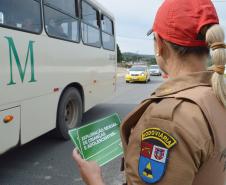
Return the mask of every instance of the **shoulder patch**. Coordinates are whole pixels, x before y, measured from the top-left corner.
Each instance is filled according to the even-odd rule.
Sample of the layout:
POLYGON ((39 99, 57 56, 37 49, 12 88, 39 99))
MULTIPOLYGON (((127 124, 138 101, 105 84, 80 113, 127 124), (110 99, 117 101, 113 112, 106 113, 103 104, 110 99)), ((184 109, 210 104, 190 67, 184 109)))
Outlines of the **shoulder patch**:
POLYGON ((138 170, 140 178, 146 183, 147 183, 151 184, 156 183, 161 180, 162 177, 164 176, 168 160, 169 152, 170 149, 174 147, 177 143, 176 139, 168 133, 158 128, 150 128, 143 131, 141 137, 141 147, 139 163, 138 170))

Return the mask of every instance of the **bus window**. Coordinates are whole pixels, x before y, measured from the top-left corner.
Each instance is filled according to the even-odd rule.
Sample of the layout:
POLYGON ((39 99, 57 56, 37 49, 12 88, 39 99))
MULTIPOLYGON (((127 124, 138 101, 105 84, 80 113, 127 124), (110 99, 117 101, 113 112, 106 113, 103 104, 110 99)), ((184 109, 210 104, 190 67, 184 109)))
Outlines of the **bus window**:
POLYGON ((41 13, 40 0, 23 0, 17 1, 19 0, 1 0, 0 13, 0 25, 3 26, 9 27, 25 31, 27 31, 35 33, 40 33, 42 28, 41 23, 41 13))
POLYGON ((77 0, 75 3, 75 0, 44 0, 45 4, 50 5, 48 6, 54 7, 59 10, 61 10, 61 11, 66 13, 74 17, 77 17, 77 12, 75 11, 75 7, 77 7, 77 0))
POLYGON ((4 16, 3 12, 0 12, 0 24, 4 24, 4 16))
POLYGON ((104 49, 113 50, 114 52, 115 48, 115 44, 114 31, 113 21, 108 18, 107 16, 103 15, 101 17, 102 34, 102 39, 103 47, 104 49))
POLYGON ((103 31, 112 35, 114 34, 113 23, 107 16, 103 15, 102 14, 102 19, 101 23, 102 27, 102 31, 103 31))
POLYGON ((54 0, 44 0, 44 11, 45 27, 48 35, 57 38, 75 42, 79 42, 79 23, 76 10, 77 10, 77 1, 71 0, 60 0, 62 1, 54 0))
POLYGON ((82 1, 82 37, 84 44, 91 45, 89 46, 101 47, 100 33, 99 18, 99 12, 86 2, 82 1))

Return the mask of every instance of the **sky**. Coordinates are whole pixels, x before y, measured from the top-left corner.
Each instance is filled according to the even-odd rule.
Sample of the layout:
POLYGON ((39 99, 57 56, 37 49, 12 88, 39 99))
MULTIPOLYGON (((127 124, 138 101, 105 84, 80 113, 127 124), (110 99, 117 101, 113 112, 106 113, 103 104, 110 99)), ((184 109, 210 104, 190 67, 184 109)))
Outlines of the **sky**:
MULTIPOLYGON (((122 52, 132 52, 140 54, 154 54, 153 45, 153 37, 147 37, 146 35, 148 31, 152 27, 156 13, 163 0, 96 0, 100 3, 105 7, 111 12, 112 12, 115 17, 116 23, 116 39, 122 52)), ((224 29, 226 34, 226 0, 213 0, 214 4, 216 8, 220 19, 220 23, 224 29)))

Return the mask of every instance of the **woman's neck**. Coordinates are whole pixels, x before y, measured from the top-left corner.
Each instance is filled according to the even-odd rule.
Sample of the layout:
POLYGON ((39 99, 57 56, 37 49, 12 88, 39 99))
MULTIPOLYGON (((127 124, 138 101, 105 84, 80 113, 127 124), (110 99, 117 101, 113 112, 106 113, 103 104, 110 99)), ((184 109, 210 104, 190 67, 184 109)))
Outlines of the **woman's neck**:
POLYGON ((206 70, 206 64, 207 58, 206 56, 202 57, 192 56, 188 56, 183 58, 174 57, 168 60, 167 62, 167 66, 166 66, 169 77, 174 78, 181 75, 185 75, 190 73, 204 71, 206 70))

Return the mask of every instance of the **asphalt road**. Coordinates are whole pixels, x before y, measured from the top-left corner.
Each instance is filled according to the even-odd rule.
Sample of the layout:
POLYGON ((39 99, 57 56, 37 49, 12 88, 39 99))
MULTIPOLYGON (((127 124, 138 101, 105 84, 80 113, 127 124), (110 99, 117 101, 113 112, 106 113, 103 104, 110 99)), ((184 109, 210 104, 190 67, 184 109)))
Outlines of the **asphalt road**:
MULTIPOLYGON (((70 140, 66 142, 56 138, 52 132, 51 132, 21 147, 12 150, 1 156, 0 157, 0 185, 79 185, 83 184, 78 172, 78 170, 72 159, 71 154, 73 149, 73 145, 70 140)), ((152 81, 147 84, 141 83, 136 83, 126 84, 121 76, 119 78, 117 84, 117 90, 114 96, 108 100, 106 102, 96 106, 84 114, 83 124, 90 122, 115 112, 119 114, 122 119, 139 103, 150 95, 152 91, 162 83, 162 77, 152 77, 152 81)), ((120 173, 120 158, 118 158, 103 167, 103 174, 106 184, 111 185, 119 185, 122 181, 122 176, 120 173)))

